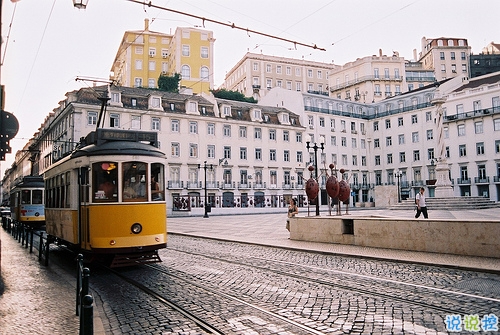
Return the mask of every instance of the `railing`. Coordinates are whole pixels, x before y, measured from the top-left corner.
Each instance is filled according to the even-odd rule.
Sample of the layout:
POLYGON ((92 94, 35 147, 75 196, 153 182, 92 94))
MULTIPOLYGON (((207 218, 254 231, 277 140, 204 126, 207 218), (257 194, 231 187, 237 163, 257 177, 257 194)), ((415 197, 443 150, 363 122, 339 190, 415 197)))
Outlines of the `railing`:
POLYGON ((489 184, 489 179, 491 178, 487 177, 479 178, 481 177, 475 177, 474 179, 474 183, 477 184, 489 184))
MULTIPOLYGON (((288 205, 287 201, 290 196, 278 195, 242 195, 238 196, 210 196, 208 199, 211 208, 264 208, 268 207, 273 208, 286 208, 288 205)), ((185 195, 183 196, 175 197, 173 200, 172 211, 189 211, 193 208, 204 208, 204 195, 194 196, 185 195)), ((295 197, 298 199, 298 206, 302 207, 307 205, 307 197, 304 195, 299 195, 295 197)))
POLYGON ((329 96, 329 92, 325 91, 318 91, 308 90, 307 93, 314 94, 322 95, 327 96, 329 96))
POLYGON ((362 114, 356 112, 340 111, 335 109, 321 108, 305 105, 304 107, 305 111, 310 111, 317 112, 334 115, 345 116, 364 119, 371 119, 388 116, 414 110, 426 108, 432 106, 431 102, 420 103, 420 104, 405 106, 401 108, 397 108, 388 110, 381 112, 370 113, 362 112, 362 114))
POLYGON ((400 82, 404 79, 401 75, 397 76, 393 76, 377 75, 379 76, 373 75, 367 75, 369 76, 364 76, 360 77, 341 83, 333 85, 330 89, 331 93, 351 86, 358 85, 363 82, 370 81, 393 81, 400 82))
POLYGON ((89 295, 89 281, 90 271, 87 267, 83 267, 83 255, 79 254, 77 257, 77 276, 76 299, 76 316, 80 316, 80 328, 79 335, 93 335, 93 299, 91 295, 89 295))
POLYGON ((471 179, 469 178, 464 179, 460 178, 457 178, 457 184, 462 185, 466 184, 470 185, 471 183, 471 179))
POLYGON ((436 81, 435 77, 422 77, 406 76, 406 81, 409 82, 434 82, 436 81))
POLYGON ((29 252, 33 254, 33 248, 36 248, 35 243, 39 244, 38 245, 38 261, 42 263, 46 266, 48 266, 49 256, 50 238, 44 236, 44 233, 36 231, 31 227, 25 224, 12 219, 6 216, 2 216, 2 225, 3 229, 13 236, 21 245, 27 249, 29 248, 29 252), (36 235, 38 238, 36 241, 34 238, 36 235))
POLYGON ((450 115, 446 115, 444 119, 446 120, 444 121, 451 121, 463 119, 470 118, 474 117, 500 113, 500 106, 496 106, 496 107, 471 111, 466 112, 457 114, 450 115))

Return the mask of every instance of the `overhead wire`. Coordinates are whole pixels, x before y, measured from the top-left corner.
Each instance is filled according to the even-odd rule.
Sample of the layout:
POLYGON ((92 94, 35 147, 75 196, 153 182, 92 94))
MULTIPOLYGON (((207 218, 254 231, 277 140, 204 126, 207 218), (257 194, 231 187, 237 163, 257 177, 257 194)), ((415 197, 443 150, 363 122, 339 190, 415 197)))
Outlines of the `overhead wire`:
POLYGON ((3 66, 5 58, 6 52, 7 52, 8 44, 10 39, 10 35, 14 18, 17 6, 17 1, 15 4, 14 2, 14 7, 11 19, 9 25, 9 27, 6 39, 4 50, 0 64, 0 66, 3 66))
POLYGON ((155 5, 150 1, 148 2, 136 0, 127 0, 127 1, 143 5, 146 5, 150 7, 172 12, 178 14, 187 16, 195 18, 202 20, 202 24, 204 27, 205 22, 209 22, 221 25, 235 29, 245 31, 245 32, 259 35, 291 43, 295 46, 299 45, 317 50, 326 51, 326 49, 317 46, 316 44, 312 45, 284 38, 274 35, 261 32, 251 29, 238 26, 234 23, 227 23, 196 15, 185 12, 172 9, 155 5))

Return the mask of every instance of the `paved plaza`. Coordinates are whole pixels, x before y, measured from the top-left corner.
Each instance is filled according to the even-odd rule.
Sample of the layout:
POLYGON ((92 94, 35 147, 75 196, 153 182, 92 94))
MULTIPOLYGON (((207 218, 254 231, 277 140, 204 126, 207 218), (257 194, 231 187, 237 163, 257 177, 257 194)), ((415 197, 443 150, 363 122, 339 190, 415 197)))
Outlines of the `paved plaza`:
MULTIPOLYGON (((299 241, 289 240, 289 232, 285 229, 286 213, 278 214, 239 215, 229 216, 212 216, 208 218, 196 217, 172 217, 168 219, 168 232, 172 233, 242 242, 281 247, 339 254, 353 255, 386 259, 391 259, 408 262, 433 264, 500 272, 500 260, 491 258, 460 256, 456 255, 397 250, 334 244, 299 241)), ((439 219, 472 219, 499 220, 500 225, 500 208, 460 211, 434 210, 429 211, 429 217, 439 219)), ((342 214, 346 217, 363 216, 389 217, 414 219, 415 211, 379 209, 361 209, 350 209, 348 215, 342 214)), ((302 208, 298 216, 307 215, 302 208)), ((320 216, 328 216, 329 212, 321 212, 320 216)), ((314 216, 314 210, 309 214, 314 216)))
MULTIPOLYGON (((74 288, 76 284, 74 277, 66 274, 55 266, 44 267, 37 262, 36 255, 30 253, 1 228, 0 234, 1 242, 1 276, 4 286, 3 294, 0 286, 0 335, 16 333, 61 334, 76 333, 78 320, 74 313, 74 288)), ((299 250, 306 250, 329 253, 388 259, 413 263, 422 263, 500 272, 500 263, 499 259, 385 249, 323 243, 297 241, 289 240, 289 232, 285 229, 286 213, 276 214, 211 216, 207 218, 197 217, 169 217, 168 222, 169 233, 280 247, 299 250)), ((435 210, 428 213, 433 218, 479 219, 498 220, 500 216, 500 208, 465 211, 449 211, 435 210)), ((411 211, 372 209, 351 209, 349 216, 370 216, 408 218, 413 218, 415 212, 411 211)), ((94 309, 95 326, 95 334, 105 334, 98 309, 94 309)), ((321 212, 321 216, 327 216, 329 212, 321 212)), ((303 210, 298 215, 307 215, 303 210)))

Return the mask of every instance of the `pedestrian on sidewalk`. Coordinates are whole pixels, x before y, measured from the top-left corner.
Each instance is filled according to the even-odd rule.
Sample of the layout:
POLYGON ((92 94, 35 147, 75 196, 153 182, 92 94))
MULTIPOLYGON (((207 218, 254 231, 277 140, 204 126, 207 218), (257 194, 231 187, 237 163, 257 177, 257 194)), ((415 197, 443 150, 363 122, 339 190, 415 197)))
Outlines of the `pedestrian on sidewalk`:
POLYGON ((424 193, 425 191, 424 187, 421 187, 419 192, 416 196, 417 214, 416 212, 415 218, 419 218, 421 212, 426 220, 428 217, 428 213, 426 205, 426 198, 424 193))
POLYGON ((286 225, 286 228, 289 232, 290 230, 290 218, 295 217, 296 214, 298 214, 298 207, 296 204, 296 200, 292 198, 291 198, 289 202, 288 213, 288 217, 286 225))

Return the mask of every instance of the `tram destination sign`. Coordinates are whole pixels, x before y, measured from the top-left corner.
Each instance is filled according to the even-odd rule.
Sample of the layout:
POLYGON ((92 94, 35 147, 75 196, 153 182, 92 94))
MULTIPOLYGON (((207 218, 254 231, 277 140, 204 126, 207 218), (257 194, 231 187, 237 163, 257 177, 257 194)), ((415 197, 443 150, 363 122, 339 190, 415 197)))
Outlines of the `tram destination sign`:
POLYGON ((147 142, 153 145, 157 146, 158 135, 156 132, 140 131, 133 131, 114 129, 101 129, 97 129, 97 134, 93 133, 89 134, 92 142, 97 143, 112 141, 120 141, 143 142, 147 142))

